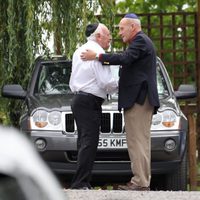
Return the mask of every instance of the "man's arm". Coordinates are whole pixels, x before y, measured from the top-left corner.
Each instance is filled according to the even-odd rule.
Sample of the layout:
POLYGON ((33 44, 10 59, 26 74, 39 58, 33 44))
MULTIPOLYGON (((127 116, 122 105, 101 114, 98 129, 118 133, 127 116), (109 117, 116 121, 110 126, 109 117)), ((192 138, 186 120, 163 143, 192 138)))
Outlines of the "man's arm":
POLYGON ((146 54, 150 53, 147 47, 147 45, 143 37, 139 36, 134 39, 134 42, 130 43, 128 47, 124 52, 120 53, 108 53, 98 54, 95 52, 89 49, 84 52, 82 52, 81 57, 81 59, 85 61, 90 60, 96 60, 100 61, 103 65, 129 65, 135 62, 139 57, 144 56, 144 54, 146 54))
POLYGON ((111 72, 111 71, 110 67, 106 66, 101 66, 103 65, 99 62, 92 62, 94 63, 90 66, 93 67, 93 68, 95 75, 97 83, 99 87, 106 91, 107 94, 111 94, 117 91, 118 89, 118 82, 113 76, 111 72))
POLYGON ((100 53, 101 54, 94 52, 96 51, 90 50, 89 49, 87 50, 86 51, 81 53, 81 56, 80 56, 82 60, 86 61, 91 60, 96 60, 100 62, 104 65, 111 65, 109 64, 117 65, 121 63, 119 59, 120 59, 119 55, 121 54, 110 54, 102 53, 104 54, 100 53), (110 60, 111 58, 111 63, 109 62, 110 60), (107 60, 108 58, 108 62, 107 60))
POLYGON ((111 53, 107 53, 99 54, 91 50, 86 50, 86 51, 81 53, 81 56, 80 56, 82 60, 86 61, 91 60, 96 60, 100 62, 104 65, 122 65, 126 63, 127 64, 128 59, 126 59, 127 55, 126 56, 126 52, 120 53, 122 54, 111 53), (125 61, 127 62, 124 62, 125 61))

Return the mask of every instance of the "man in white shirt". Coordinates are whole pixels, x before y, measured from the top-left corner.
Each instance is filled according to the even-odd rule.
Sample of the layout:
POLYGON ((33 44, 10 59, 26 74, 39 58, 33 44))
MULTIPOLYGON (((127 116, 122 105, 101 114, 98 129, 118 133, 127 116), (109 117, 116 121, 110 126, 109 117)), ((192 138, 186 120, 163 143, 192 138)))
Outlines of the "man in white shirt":
POLYGON ((78 133, 77 148, 78 152, 76 173, 73 178, 71 185, 71 189, 91 189, 90 181, 92 169, 96 154, 98 144, 99 136, 99 129, 101 121, 101 106, 103 102, 107 95, 116 91, 118 87, 118 83, 112 76, 110 67, 104 66, 99 62, 95 60, 93 61, 83 61, 79 55, 84 51, 89 48, 99 53, 105 53, 104 49, 108 49, 110 44, 111 38, 110 32, 107 27, 103 24, 99 23, 100 24, 91 24, 87 26, 85 35, 86 34, 88 42, 76 50, 73 56, 72 65, 72 71, 70 79, 70 87, 72 91, 75 94, 71 105, 72 111, 76 122, 78 133))

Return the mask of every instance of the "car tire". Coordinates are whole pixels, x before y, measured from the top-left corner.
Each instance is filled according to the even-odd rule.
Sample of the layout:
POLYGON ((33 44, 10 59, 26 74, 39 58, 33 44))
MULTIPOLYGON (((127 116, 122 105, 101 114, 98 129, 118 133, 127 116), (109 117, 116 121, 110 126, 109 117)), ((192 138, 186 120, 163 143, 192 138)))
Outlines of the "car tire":
POLYGON ((186 191, 187 189, 187 151, 184 152, 183 158, 180 164, 179 165, 177 170, 170 174, 167 174, 166 177, 166 190, 179 191, 186 191))

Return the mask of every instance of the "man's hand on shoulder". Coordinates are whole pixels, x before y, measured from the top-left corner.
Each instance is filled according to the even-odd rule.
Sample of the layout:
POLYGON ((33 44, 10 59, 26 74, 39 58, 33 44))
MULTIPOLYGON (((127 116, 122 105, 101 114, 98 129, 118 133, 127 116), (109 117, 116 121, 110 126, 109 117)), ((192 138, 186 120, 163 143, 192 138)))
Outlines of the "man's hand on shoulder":
POLYGON ((99 56, 100 55, 95 52, 91 50, 88 50, 88 49, 84 52, 82 52, 80 56, 82 60, 86 61, 89 60, 98 60, 99 56))

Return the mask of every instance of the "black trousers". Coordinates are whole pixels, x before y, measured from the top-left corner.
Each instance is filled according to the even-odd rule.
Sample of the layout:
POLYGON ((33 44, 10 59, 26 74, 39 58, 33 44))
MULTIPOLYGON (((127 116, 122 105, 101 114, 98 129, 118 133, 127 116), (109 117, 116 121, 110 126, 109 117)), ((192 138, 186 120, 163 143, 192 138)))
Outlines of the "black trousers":
POLYGON ((101 113, 102 111, 101 106, 103 102, 103 99, 89 94, 87 96, 86 92, 85 94, 76 94, 73 98, 71 106, 72 110, 76 123, 78 132, 77 149, 78 153, 77 164, 76 174, 74 176, 71 184, 71 188, 74 189, 85 187, 91 188, 90 181, 91 177, 91 173, 96 155, 99 137, 99 129, 101 121, 101 113))

